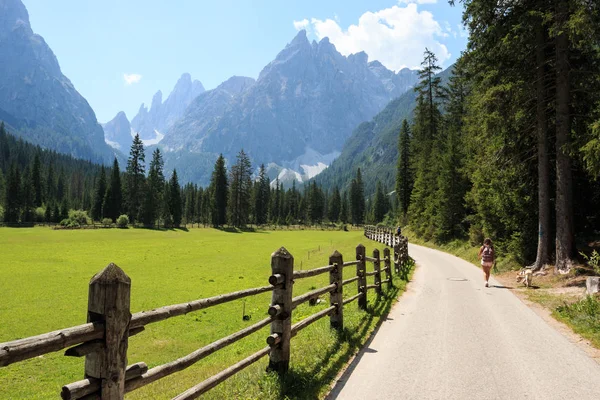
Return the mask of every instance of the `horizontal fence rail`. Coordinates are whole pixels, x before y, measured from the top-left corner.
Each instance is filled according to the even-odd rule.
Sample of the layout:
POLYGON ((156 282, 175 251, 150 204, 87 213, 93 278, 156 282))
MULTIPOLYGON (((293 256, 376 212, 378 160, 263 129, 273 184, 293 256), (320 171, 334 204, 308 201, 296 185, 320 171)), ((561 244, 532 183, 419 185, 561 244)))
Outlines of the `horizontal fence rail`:
POLYGON ((62 399, 123 399, 125 394, 190 367, 210 355, 270 325, 270 333, 266 340, 268 346, 178 395, 175 399, 195 399, 243 369, 269 355, 269 369, 283 375, 289 368, 290 342, 300 331, 325 317, 329 317, 331 329, 343 330, 343 307, 357 300, 359 310, 366 310, 367 290, 374 290, 380 296, 383 284, 393 285, 393 272, 401 274, 406 265, 407 253, 407 241, 402 237, 393 238, 379 228, 366 226, 365 237, 393 246, 394 257, 386 247, 381 258, 378 248, 374 250, 372 256, 367 256, 363 245, 357 245, 355 259, 344 263, 342 255, 336 251, 330 256, 326 266, 308 270, 294 271, 294 257, 283 247, 271 255, 271 274, 268 278, 269 285, 158 308, 133 314, 129 312, 131 280, 117 265, 110 264, 91 279, 89 286, 87 323, 39 335, 0 344, 0 367, 49 353, 66 349, 65 356, 85 357, 84 379, 62 386, 62 399), (143 361, 127 366, 128 337, 144 332, 146 325, 266 292, 272 292, 271 303, 266 313, 268 317, 170 362, 150 368, 143 361), (329 294, 329 306, 292 325, 292 311, 302 304, 329 294), (329 272, 329 285, 293 297, 294 280, 322 275, 329 272), (344 298, 343 287, 356 282, 357 294, 344 298), (343 280, 344 271, 355 265, 357 272, 343 280), (373 270, 367 271, 367 263, 373 263, 373 270), (366 282, 372 276, 372 285, 366 282))

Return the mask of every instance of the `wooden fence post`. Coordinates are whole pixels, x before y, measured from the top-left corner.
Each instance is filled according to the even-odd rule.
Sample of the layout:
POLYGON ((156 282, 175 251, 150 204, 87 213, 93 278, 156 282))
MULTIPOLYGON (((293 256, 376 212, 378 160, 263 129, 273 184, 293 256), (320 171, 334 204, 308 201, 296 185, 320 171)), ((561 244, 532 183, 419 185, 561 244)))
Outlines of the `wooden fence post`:
POLYGON ((382 293, 381 275, 380 258, 380 253, 379 249, 374 249, 373 252, 373 258, 375 258, 374 265, 374 269, 375 273, 374 277, 376 286, 377 284, 376 291, 377 295, 380 296, 382 293))
POLYGON ((335 290, 330 293, 330 305, 334 305, 337 307, 335 312, 330 315, 330 327, 341 331, 343 327, 343 256, 336 250, 329 258, 329 265, 338 265, 334 269, 330 271, 330 284, 335 283, 337 286, 335 290))
POLYGON ((275 371, 281 375, 286 373, 289 368, 291 333, 292 298, 293 288, 293 256, 283 247, 282 247, 271 255, 271 259, 272 275, 281 275, 284 277, 282 286, 274 289, 272 295, 272 306, 279 305, 282 311, 278 317, 271 324, 271 334, 279 336, 278 343, 273 346, 270 352, 270 357, 268 371, 275 371))
POLYGON ((105 326, 105 334, 104 345, 99 351, 86 355, 85 364, 85 378, 97 378, 101 381, 100 400, 123 400, 125 392, 124 387, 127 362, 127 354, 129 331, 129 324, 131 319, 130 306, 130 298, 131 280, 119 267, 111 263, 92 278, 89 284, 88 307, 87 322, 103 322, 105 326))
POLYGON ((388 289, 392 288, 393 284, 392 279, 391 264, 390 255, 390 251, 389 247, 385 247, 383 252, 384 256, 384 265, 386 277, 386 280, 388 280, 388 289))
POLYGON ((400 244, 398 243, 394 245, 394 265, 395 273, 398 274, 400 273, 400 244))
POLYGON ((358 299, 358 305, 359 309, 363 310, 367 310, 367 301, 366 278, 365 274, 366 270, 366 260, 365 258, 366 254, 365 247, 360 243, 356 248, 356 259, 360 261, 357 265, 357 275, 359 278, 357 281, 358 288, 358 292, 363 294, 358 299))

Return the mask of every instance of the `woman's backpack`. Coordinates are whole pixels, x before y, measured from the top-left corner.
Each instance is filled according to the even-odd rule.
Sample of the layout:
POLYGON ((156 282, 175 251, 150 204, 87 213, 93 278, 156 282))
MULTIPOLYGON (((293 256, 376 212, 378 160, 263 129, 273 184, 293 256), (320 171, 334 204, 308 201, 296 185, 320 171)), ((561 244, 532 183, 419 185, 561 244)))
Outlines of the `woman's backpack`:
POLYGON ((483 247, 482 256, 482 260, 485 262, 493 262, 494 260, 494 251, 492 247, 487 245, 484 245, 483 247))

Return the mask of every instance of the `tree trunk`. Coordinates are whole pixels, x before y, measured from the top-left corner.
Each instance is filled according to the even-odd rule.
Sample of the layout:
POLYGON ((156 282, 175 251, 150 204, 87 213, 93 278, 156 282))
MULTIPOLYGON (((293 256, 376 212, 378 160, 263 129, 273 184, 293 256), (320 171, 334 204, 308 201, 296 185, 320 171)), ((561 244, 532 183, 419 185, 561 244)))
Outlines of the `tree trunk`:
POLYGON ((546 70, 545 66, 546 58, 545 54, 546 40, 544 28, 540 21, 536 29, 536 62, 537 66, 536 77, 536 96, 537 100, 536 113, 536 120, 538 160, 538 242, 536 260, 533 266, 534 271, 541 269, 547 264, 550 244, 550 191, 549 176, 550 172, 548 150, 548 127, 546 109, 546 99, 545 82, 546 70))
POLYGON ((568 16, 568 3, 564 0, 556 0, 556 8, 557 28, 561 31, 556 37, 556 179, 556 269, 561 272, 568 271, 572 264, 574 230, 573 223, 572 190, 572 178, 569 139, 571 126, 570 103, 569 58, 569 41, 566 31, 566 23, 568 16))

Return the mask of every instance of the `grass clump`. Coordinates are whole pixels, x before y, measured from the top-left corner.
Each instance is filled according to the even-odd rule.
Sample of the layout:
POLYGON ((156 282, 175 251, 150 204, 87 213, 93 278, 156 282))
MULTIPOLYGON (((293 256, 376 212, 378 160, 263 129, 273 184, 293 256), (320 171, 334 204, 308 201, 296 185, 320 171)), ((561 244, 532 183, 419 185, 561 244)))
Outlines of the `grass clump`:
POLYGON ((574 331, 591 341, 595 347, 600 348, 600 298, 597 296, 587 296, 583 299, 571 304, 565 303, 555 309, 554 313, 558 318, 572 327, 574 331))

